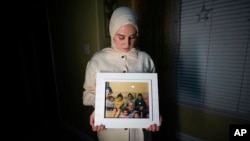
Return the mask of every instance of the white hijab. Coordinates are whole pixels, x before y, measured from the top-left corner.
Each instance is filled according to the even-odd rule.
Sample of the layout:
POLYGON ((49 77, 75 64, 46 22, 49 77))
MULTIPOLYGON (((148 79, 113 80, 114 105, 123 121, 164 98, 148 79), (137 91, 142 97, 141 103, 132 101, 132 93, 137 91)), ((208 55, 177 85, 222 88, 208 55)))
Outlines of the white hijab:
POLYGON ((113 43, 113 39, 115 35, 115 34, 120 27, 124 25, 131 24, 135 27, 137 31, 137 36, 138 34, 138 29, 137 16, 134 10, 128 7, 120 7, 116 9, 115 9, 111 17, 109 27, 110 34, 111 40, 111 47, 116 48, 116 46, 114 42, 113 43))

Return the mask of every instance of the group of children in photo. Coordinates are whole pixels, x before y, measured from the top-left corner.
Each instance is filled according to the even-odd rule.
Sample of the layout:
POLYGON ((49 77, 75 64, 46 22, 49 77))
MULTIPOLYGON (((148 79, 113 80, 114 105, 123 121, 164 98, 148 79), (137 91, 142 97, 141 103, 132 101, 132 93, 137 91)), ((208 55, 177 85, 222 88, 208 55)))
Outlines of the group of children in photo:
POLYGON ((112 111, 112 116, 109 118, 149 118, 149 108, 148 101, 144 99, 143 95, 140 93, 138 93, 136 98, 130 93, 128 93, 127 98, 125 101, 122 93, 119 93, 116 97, 116 98, 110 94, 106 96, 106 106, 105 106, 107 111, 112 111))

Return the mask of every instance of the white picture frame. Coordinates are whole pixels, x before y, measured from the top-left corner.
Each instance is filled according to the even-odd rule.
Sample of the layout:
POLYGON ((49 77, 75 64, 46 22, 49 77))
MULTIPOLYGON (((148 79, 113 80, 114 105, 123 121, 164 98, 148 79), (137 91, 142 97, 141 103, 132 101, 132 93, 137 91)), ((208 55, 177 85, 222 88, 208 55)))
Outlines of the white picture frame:
POLYGON ((95 110, 95 125, 103 125, 107 128, 147 128, 153 124, 160 125, 159 118, 159 113, 158 90, 158 82, 157 73, 97 73, 96 82, 95 110), (145 116, 141 116, 141 118, 134 118, 132 117, 128 118, 112 117, 113 111, 107 110, 106 103, 107 98, 106 91, 107 84, 111 88, 113 93, 111 95, 115 98, 120 92, 125 98, 128 93, 132 93, 135 98, 138 98, 139 93, 143 95, 147 104, 147 108, 145 108, 147 112, 145 116))

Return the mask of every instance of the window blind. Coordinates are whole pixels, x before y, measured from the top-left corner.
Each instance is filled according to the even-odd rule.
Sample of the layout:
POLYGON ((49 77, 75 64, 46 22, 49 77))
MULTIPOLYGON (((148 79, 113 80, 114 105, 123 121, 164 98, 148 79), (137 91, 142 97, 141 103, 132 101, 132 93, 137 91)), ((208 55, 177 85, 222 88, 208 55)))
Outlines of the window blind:
POLYGON ((181 0, 180 9, 180 45, 178 49, 178 58, 176 63, 177 73, 177 98, 179 103, 229 115, 243 118, 250 119, 250 51, 249 46, 250 38, 250 0, 245 0, 181 0))

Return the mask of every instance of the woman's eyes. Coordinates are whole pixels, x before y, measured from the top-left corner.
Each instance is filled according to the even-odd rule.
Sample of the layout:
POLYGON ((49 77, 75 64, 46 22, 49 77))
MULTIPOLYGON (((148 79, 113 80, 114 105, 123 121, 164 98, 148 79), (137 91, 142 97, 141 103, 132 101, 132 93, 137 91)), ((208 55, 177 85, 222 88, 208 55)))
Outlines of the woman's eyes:
MULTIPOLYGON (((126 37, 122 35, 118 35, 119 40, 124 40, 126 37)), ((127 38, 131 39, 134 39, 138 36, 135 35, 133 35, 127 38)))
POLYGON ((119 35, 118 36, 120 40, 124 40, 125 38, 125 36, 119 35))
POLYGON ((137 35, 134 35, 129 37, 131 39, 133 39, 137 37, 137 35))

